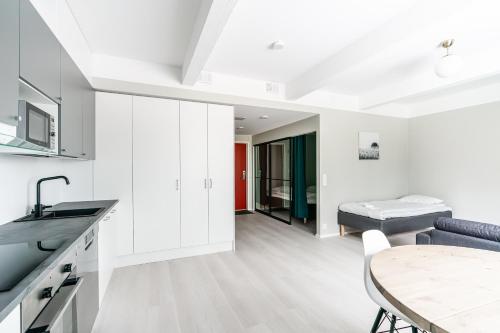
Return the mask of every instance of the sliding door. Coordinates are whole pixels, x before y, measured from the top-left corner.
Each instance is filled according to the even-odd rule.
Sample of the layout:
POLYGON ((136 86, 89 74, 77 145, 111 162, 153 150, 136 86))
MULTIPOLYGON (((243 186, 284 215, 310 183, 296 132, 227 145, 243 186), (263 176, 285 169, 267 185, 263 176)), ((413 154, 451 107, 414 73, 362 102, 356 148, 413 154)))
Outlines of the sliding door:
POLYGON ((272 216, 287 223, 291 223, 291 217, 290 213, 292 196, 291 193, 292 186, 291 175, 291 140, 288 138, 254 146, 255 156, 255 204, 256 210, 272 216))
POLYGON ((270 213, 272 216, 289 223, 291 222, 291 176, 290 143, 290 139, 286 139, 269 143, 270 181, 270 213))
POLYGON ((262 144, 254 147, 255 178, 255 182, 254 186, 255 190, 255 209, 263 212, 267 212, 269 211, 268 178, 268 148, 267 144, 262 144))

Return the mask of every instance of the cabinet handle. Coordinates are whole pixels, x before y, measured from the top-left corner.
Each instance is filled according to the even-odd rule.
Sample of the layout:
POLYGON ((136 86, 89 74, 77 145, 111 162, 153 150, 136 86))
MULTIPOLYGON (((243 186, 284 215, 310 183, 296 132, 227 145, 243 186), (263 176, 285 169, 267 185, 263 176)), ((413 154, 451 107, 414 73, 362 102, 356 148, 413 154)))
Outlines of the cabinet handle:
POLYGON ((66 152, 66 149, 62 148, 61 150, 62 152, 66 152))
POLYGON ((86 153, 81 153, 81 156, 86 156, 86 153))
POLYGON ((204 182, 204 188, 207 189, 207 180, 205 177, 204 182))
POLYGON ((116 211, 116 209, 114 209, 109 213, 114 214, 116 211))
POLYGON ((22 122, 22 118, 23 120, 22 116, 19 116, 15 115, 17 116, 12 116, 12 119, 16 121, 17 122, 22 122))
POLYGON ((213 186, 213 182, 211 177, 209 180, 209 188, 211 189, 213 186))
POLYGON ((180 183, 179 179, 176 179, 176 190, 178 191, 180 187, 180 183))

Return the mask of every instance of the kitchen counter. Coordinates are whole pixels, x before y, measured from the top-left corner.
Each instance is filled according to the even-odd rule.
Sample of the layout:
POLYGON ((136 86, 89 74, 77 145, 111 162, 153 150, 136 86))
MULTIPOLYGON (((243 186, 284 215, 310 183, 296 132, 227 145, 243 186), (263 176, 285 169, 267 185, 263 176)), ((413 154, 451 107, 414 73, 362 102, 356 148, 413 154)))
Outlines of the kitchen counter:
POLYGON ((50 210, 61 210, 91 208, 105 208, 97 216, 65 218, 24 222, 11 222, 0 226, 0 245, 28 242, 35 242, 48 239, 63 242, 61 246, 12 289, 4 292, 0 292, 0 322, 17 306, 32 289, 46 277, 49 272, 53 269, 60 259, 68 253, 91 227, 105 216, 118 202, 119 200, 67 202, 53 206, 50 210))

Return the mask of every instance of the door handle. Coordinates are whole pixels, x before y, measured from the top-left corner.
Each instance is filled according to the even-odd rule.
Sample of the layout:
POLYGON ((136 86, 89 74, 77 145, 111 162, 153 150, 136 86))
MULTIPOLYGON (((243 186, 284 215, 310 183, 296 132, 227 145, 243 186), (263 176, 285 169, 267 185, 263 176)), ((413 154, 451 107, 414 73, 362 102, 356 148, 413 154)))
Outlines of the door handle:
POLYGON ((242 173, 242 180, 246 180, 246 170, 243 170, 242 173))

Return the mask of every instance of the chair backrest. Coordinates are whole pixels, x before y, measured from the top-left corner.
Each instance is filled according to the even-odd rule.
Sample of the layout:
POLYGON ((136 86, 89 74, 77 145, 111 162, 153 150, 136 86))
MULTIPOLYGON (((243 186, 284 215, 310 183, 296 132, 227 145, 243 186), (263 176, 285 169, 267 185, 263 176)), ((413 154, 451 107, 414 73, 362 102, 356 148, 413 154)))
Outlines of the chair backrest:
POLYGON ((369 257, 383 250, 391 247, 385 235, 381 231, 377 230, 367 230, 362 235, 364 250, 365 262, 368 256, 369 257))
POLYGON ((368 230, 370 231, 365 231, 362 235, 364 250, 364 278, 365 288, 367 292, 374 302, 380 305, 382 305, 381 303, 385 301, 383 297, 374 285, 370 273, 370 264, 372 256, 381 251, 387 249, 391 247, 385 235, 381 231, 377 230, 368 230))
POLYGON ((380 230, 370 230, 363 233, 362 235, 364 250, 364 282, 366 291, 372 300, 382 308, 413 326, 418 327, 417 325, 403 314, 388 301, 385 298, 375 286, 371 277, 370 270, 370 264, 372 256, 386 249, 391 248, 391 246, 386 236, 380 230))

